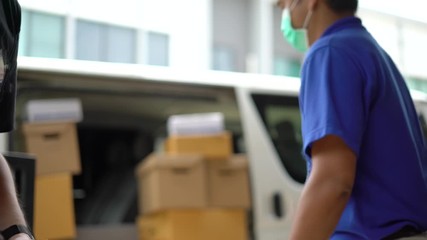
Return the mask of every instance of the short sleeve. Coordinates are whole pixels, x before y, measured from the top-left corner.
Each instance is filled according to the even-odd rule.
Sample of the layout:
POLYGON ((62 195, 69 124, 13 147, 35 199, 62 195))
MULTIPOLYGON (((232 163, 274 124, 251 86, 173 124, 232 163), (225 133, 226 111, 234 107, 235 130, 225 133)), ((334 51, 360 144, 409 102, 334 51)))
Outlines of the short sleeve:
POLYGON ((313 143, 328 135, 334 135, 340 137, 354 153, 358 156, 362 138, 366 123, 367 114, 365 110, 364 81, 360 70, 355 63, 355 59, 340 49, 328 46, 315 50, 308 55, 302 71, 302 82, 300 94, 300 106, 302 113, 302 123, 303 149, 305 156, 311 158, 311 148, 313 143))

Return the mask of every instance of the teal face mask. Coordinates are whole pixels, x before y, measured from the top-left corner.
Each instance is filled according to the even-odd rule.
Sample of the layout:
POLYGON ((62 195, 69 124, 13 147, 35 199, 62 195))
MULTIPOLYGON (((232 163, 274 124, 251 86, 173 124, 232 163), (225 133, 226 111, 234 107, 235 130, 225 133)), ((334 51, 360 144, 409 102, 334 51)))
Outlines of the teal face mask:
POLYGON ((292 24, 291 16, 291 12, 296 4, 292 4, 290 8, 285 8, 283 12, 282 18, 281 29, 285 39, 296 49, 302 52, 303 52, 307 51, 309 47, 308 40, 307 28, 310 20, 311 18, 312 12, 310 11, 306 17, 305 21, 304 22, 303 28, 299 29, 295 29, 292 24))

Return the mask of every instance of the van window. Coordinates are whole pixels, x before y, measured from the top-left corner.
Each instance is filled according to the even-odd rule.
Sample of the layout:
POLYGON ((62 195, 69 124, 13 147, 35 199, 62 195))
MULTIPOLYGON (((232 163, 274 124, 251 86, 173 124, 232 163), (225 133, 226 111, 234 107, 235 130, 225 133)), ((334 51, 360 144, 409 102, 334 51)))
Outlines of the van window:
POLYGON ((284 168, 293 179, 300 183, 305 183, 307 169, 306 164, 303 158, 302 151, 301 120, 298 99, 297 97, 281 96, 257 94, 253 94, 252 97, 258 110, 267 131, 276 150, 284 168))

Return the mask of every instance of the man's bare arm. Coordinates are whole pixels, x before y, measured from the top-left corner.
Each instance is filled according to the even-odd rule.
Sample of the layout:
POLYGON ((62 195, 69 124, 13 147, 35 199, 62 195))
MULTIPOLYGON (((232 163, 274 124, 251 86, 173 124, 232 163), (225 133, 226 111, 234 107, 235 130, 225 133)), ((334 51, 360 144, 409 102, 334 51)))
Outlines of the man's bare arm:
POLYGON ((340 137, 330 135, 318 141, 313 144, 311 153, 312 157, 312 168, 310 177, 308 178, 301 197, 297 211, 295 220, 290 237, 291 240, 324 240, 329 239, 337 225, 351 194, 354 182, 356 170, 356 156, 340 137))
MULTIPOLYGON (((17 198, 15 187, 12 175, 9 167, 4 157, 0 154, 0 217, 0 230, 6 229, 9 226, 17 224, 22 225, 26 225, 26 222, 17 198)), ((10 239, 15 240, 21 239, 23 240, 27 239, 31 239, 27 235, 23 234, 19 234, 10 239)))

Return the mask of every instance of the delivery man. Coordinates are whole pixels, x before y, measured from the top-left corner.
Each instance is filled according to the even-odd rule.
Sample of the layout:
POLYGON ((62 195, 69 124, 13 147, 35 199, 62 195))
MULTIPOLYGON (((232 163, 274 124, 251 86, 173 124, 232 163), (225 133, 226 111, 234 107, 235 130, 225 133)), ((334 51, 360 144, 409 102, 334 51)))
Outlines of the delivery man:
POLYGON ((283 9, 282 29, 285 37, 292 46, 302 51, 308 51, 301 72, 302 84, 300 94, 300 106, 302 115, 303 152, 308 162, 308 177, 299 204, 290 236, 290 240, 326 240, 427 239, 423 232, 427 230, 427 152, 418 118, 409 91, 401 74, 392 60, 363 26, 361 20, 354 16, 358 6, 358 0, 280 0, 279 4, 283 9))

